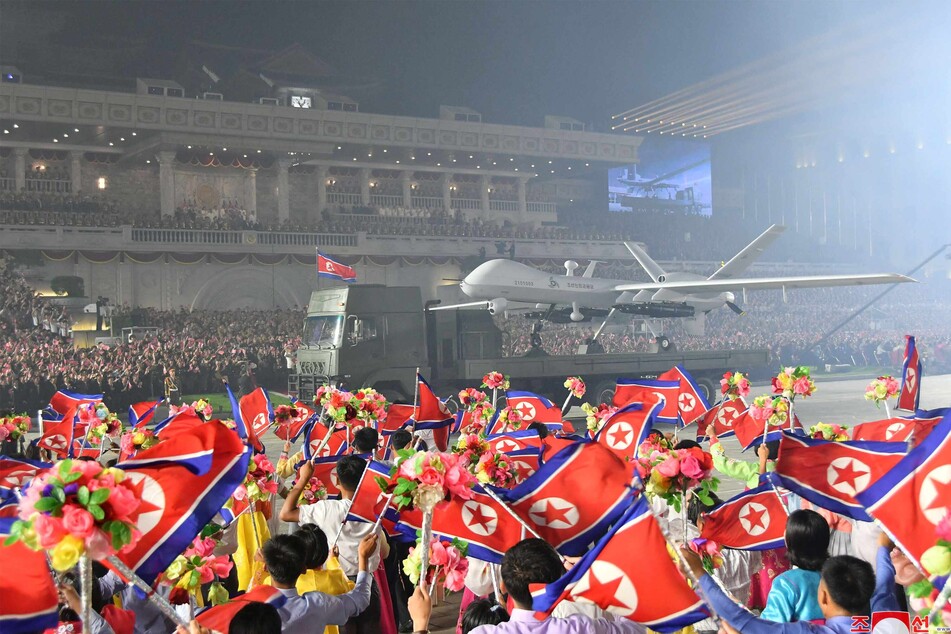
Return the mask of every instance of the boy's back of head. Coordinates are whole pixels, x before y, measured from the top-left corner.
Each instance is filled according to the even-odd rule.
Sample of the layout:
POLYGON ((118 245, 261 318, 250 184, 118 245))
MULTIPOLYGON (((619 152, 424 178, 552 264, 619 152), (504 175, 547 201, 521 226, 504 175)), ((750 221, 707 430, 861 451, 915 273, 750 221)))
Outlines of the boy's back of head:
POLYGON ((340 458, 337 463, 337 475, 339 484, 341 489, 351 493, 355 491, 366 468, 367 462, 361 457, 354 455, 348 455, 340 458))
POLYGON ((300 526, 298 530, 293 533, 294 536, 299 538, 304 543, 306 551, 304 566, 308 569, 319 569, 325 564, 329 554, 329 547, 326 535, 316 524, 308 523, 300 526))
POLYGON ((377 431, 369 427, 363 427, 353 434, 353 447, 356 453, 361 454, 365 454, 373 452, 377 449, 379 436, 377 431))
POLYGON ((565 569, 558 554, 551 545, 540 539, 525 539, 506 551, 501 564, 501 574, 505 589, 519 608, 531 609, 532 599, 529 588, 531 584, 545 584, 553 582, 565 574, 565 569))
POLYGON ((837 607, 851 615, 868 615, 870 611, 870 602, 875 590, 875 574, 871 565, 867 562, 852 556, 845 555, 830 557, 822 566, 818 600, 826 619, 838 614, 837 607))
POLYGON ((391 435, 390 444, 391 448, 396 451, 406 448, 412 440, 412 436, 411 432, 405 429, 400 429, 391 435))
POLYGON ((266 567, 273 581, 284 586, 293 587, 304 570, 307 551, 305 544, 299 537, 292 535, 277 535, 268 540, 263 546, 262 551, 266 567))
POLYGON ((230 623, 228 631, 232 634, 280 634, 282 627, 282 622, 277 609, 272 605, 261 602, 249 602, 235 614, 230 623))

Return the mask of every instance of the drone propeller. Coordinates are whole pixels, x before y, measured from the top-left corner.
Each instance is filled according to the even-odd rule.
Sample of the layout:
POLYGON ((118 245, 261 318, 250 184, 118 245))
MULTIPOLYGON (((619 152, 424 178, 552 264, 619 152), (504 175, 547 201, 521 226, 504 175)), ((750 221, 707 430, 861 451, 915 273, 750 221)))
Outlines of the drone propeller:
POLYGON ((745 315, 745 311, 736 304, 730 301, 726 302, 726 306, 730 308, 732 311, 738 315, 745 315))

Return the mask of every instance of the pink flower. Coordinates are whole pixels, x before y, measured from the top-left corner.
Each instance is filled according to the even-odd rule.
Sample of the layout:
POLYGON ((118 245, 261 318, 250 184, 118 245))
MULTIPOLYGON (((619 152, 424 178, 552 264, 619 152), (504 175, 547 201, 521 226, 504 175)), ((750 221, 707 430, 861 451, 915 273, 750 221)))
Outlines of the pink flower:
POLYGON ((935 531, 937 537, 947 541, 951 541, 951 511, 945 515, 945 516, 937 525, 935 531))
POLYGON ((813 389, 812 383, 808 377, 802 377, 794 382, 793 389, 796 394, 801 395, 809 395, 812 393, 813 389))
POLYGON ((444 481, 443 474, 440 474, 435 468, 428 464, 425 464, 419 473, 418 479, 421 484, 435 486, 442 486, 444 481))
POLYGON ((59 542, 67 533, 64 527, 61 519, 52 517, 41 513, 35 516, 33 525, 34 529, 37 534, 41 546, 46 549, 50 548, 59 542))
POLYGON ((222 578, 227 578, 229 575, 233 566, 232 562, 229 560, 228 556, 218 556, 213 559, 212 566, 216 575, 222 578))
POLYGON ((3 441, 7 439, 7 438, 10 434, 10 430, 4 425, 0 425, 0 441, 3 441))
POLYGON ((747 396, 750 392, 750 382, 745 378, 737 383, 737 392, 739 396, 743 397, 747 396))
POLYGON ((446 547, 443 542, 434 539, 431 545, 430 565, 437 566, 444 566, 448 564, 449 558, 446 547))
POLYGON ((97 529, 93 533, 86 541, 86 546, 88 553, 91 558, 96 560, 105 558, 114 553, 112 546, 110 537, 102 531, 97 529))
POLYGON ((123 435, 120 439, 120 449, 123 454, 131 454, 135 449, 132 439, 133 433, 129 433, 123 435))
POLYGON ((668 478, 673 478, 680 474, 681 470, 680 462, 676 457, 672 456, 666 459, 656 467, 656 471, 661 475, 668 478))
POLYGON ((72 504, 68 504, 63 507, 63 526, 66 531, 79 538, 84 539, 90 537, 95 529, 95 524, 93 516, 83 508, 72 504))
POLYGON ((109 519, 125 519, 138 508, 140 501, 129 487, 123 484, 112 488, 109 497, 107 501, 111 509, 114 516, 109 519))
MULTIPOLYGON (((705 474, 703 469, 700 463, 695 456, 688 454, 680 460, 680 470, 683 475, 694 480, 699 480, 703 478, 705 474)), ((662 475, 665 475, 662 471, 662 475)))

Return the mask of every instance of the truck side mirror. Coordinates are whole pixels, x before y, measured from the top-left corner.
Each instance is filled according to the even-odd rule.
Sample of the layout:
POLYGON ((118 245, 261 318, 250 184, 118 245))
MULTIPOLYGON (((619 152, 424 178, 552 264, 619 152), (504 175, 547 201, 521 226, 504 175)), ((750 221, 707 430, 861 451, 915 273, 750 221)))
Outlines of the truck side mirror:
POLYGON ((348 345, 352 347, 357 345, 359 339, 360 321, 356 315, 348 315, 346 321, 346 326, 345 333, 348 345))

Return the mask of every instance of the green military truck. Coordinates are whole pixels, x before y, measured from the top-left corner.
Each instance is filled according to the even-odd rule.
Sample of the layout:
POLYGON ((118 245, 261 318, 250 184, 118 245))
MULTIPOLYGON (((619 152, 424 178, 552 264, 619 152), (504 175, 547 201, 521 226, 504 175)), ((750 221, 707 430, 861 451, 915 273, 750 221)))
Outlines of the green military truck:
POLYGON ((587 382, 592 402, 610 401, 617 377, 654 377, 680 363, 691 373, 708 396, 715 393, 721 375, 728 370, 748 371, 768 365, 767 350, 741 350, 607 354, 502 356, 503 336, 486 310, 427 311, 418 287, 357 285, 312 292, 304 325, 302 344, 297 353, 296 372, 289 376, 288 393, 309 401, 320 384, 331 383, 351 388, 371 386, 383 393, 391 402, 412 401, 417 367, 441 396, 464 387, 477 387, 486 373, 495 369, 509 375, 518 388, 550 395, 563 393, 565 376, 580 376, 587 382))

